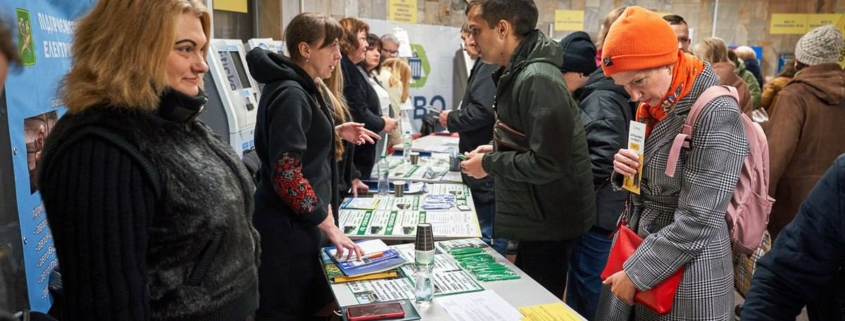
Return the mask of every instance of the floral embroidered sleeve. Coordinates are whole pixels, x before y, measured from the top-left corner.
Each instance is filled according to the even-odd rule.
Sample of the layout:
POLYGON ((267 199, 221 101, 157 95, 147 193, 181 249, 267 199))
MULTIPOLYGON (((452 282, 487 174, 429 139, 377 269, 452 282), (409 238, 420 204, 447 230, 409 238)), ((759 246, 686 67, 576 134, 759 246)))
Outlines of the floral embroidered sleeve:
POLYGON ((330 200, 321 200, 313 188, 311 181, 303 175, 303 162, 308 163, 303 158, 307 151, 309 144, 307 134, 311 129, 312 109, 308 108, 309 96, 301 89, 290 89, 282 92, 270 102, 267 112, 268 143, 269 165, 272 172, 272 184, 276 193, 292 212, 304 221, 316 226, 324 221, 328 214, 327 204, 330 200))
POLYGON ((300 161, 289 153, 284 153, 282 158, 278 159, 274 165, 273 187, 282 200, 298 214, 311 212, 315 209, 318 203, 318 199, 313 190, 308 180, 303 177, 300 161))

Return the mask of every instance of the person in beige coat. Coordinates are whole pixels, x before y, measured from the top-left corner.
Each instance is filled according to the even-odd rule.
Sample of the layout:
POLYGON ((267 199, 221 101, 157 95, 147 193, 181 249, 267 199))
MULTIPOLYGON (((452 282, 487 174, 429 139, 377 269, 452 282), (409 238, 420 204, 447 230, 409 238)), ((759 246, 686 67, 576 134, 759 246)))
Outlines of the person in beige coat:
POLYGON ((770 155, 770 195, 776 199, 772 210, 768 228, 774 241, 778 234, 795 216, 801 203, 826 170, 840 154, 845 153, 845 127, 842 122, 845 117, 845 71, 836 63, 843 46, 843 36, 834 26, 826 25, 812 30, 799 40, 795 50, 797 75, 780 91, 766 130, 770 155))
POLYGON ((720 79, 719 85, 732 86, 736 88, 739 95, 740 101, 739 101, 742 112, 749 116, 754 109, 751 96, 746 82, 736 74, 736 67, 733 63, 729 61, 727 46, 722 38, 711 37, 703 40, 694 46, 693 50, 693 54, 703 60, 709 62, 720 79))

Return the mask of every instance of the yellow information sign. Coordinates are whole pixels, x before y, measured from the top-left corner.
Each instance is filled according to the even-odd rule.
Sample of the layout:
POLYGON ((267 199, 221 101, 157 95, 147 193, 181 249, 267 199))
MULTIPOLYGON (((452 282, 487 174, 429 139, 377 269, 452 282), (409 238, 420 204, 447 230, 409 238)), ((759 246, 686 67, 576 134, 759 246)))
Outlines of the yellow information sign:
POLYGON ((417 22, 417 0, 390 0, 388 10, 388 21, 416 24, 417 22))
POLYGON ((836 25, 840 19, 844 15, 840 14, 810 14, 808 16, 807 31, 823 25, 836 25))
POLYGON ((555 10, 555 31, 582 31, 584 28, 584 10, 555 10))
POLYGON ((248 13, 248 9, 247 0, 213 0, 213 9, 218 10, 235 12, 244 13, 248 13))
MULTIPOLYGON (((845 34, 845 14, 842 14, 837 24, 837 26, 842 33, 845 34)), ((845 49, 844 47, 841 51, 840 56, 838 60, 839 63, 842 68, 845 68, 845 49)))
POLYGON ((807 32, 808 14, 773 14, 771 19, 770 30, 770 34, 803 34, 807 32))
POLYGON ((524 316, 520 321, 577 321, 581 320, 577 313, 562 303, 558 302, 558 303, 547 304, 523 307, 519 307, 518 309, 524 316))

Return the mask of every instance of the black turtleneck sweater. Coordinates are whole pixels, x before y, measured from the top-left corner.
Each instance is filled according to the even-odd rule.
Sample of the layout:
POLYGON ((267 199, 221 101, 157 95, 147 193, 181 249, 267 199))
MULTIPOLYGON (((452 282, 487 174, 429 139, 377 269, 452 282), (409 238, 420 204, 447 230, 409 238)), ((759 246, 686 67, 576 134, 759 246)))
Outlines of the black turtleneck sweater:
POLYGON ((47 140, 40 168, 42 172, 39 184, 62 272, 65 291, 65 320, 243 320, 257 309, 258 236, 251 224, 253 186, 245 169, 231 149, 212 134, 209 128, 193 118, 205 102, 205 96, 191 97, 168 90, 156 112, 99 106, 61 118, 47 140), (73 133, 90 126, 105 128, 132 146, 153 166, 160 180, 158 196, 152 182, 154 176, 142 168, 144 164, 112 141, 96 135, 88 135, 66 144, 65 140, 73 133))

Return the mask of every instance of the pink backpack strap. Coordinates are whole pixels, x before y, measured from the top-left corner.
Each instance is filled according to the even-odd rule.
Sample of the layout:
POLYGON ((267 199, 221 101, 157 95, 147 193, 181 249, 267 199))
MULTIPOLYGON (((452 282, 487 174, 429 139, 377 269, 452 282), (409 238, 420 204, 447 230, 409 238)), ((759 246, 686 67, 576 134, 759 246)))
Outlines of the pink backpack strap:
POLYGON ((667 162, 665 174, 670 177, 674 177, 676 170, 678 160, 680 156, 680 152, 682 148, 689 148, 689 143, 692 139, 693 127, 698 116, 703 110, 706 105, 714 99, 721 96, 732 96, 738 102, 739 100, 736 88, 728 86, 712 86, 704 91, 695 101, 686 119, 681 132, 674 139, 667 162))

